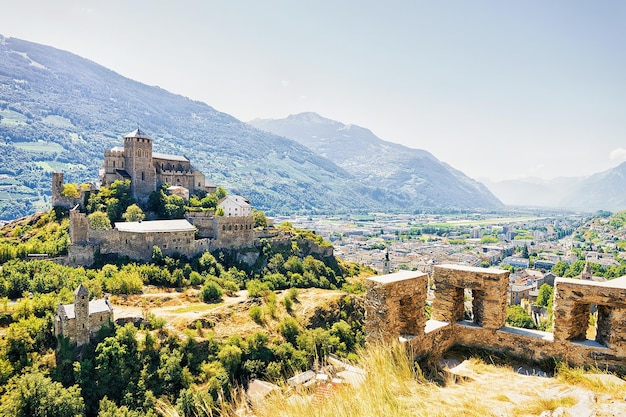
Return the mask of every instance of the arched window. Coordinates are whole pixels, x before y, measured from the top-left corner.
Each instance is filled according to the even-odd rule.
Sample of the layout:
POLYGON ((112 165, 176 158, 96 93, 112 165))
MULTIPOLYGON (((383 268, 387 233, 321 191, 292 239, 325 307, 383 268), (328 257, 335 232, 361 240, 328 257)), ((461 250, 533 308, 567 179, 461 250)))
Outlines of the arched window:
POLYGON ((113 168, 117 167, 116 166, 116 161, 113 161, 113 168))
POLYGON ((137 157, 141 157, 141 150, 137 150, 136 155, 137 157))

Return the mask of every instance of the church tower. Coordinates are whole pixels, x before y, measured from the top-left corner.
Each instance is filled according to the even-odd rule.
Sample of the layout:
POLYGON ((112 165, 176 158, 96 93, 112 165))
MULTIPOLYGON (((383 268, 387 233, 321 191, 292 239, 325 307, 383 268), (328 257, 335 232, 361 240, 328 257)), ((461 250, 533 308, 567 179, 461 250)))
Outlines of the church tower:
POLYGON ((81 283, 74 293, 74 310, 76 329, 76 344, 79 346, 89 343, 90 339, 89 309, 89 296, 88 291, 81 283))
POLYGON ((124 156, 126 163, 126 170, 131 178, 131 193, 135 199, 146 201, 152 191, 156 191, 156 172, 152 158, 152 140, 141 130, 138 129, 124 136, 124 156))

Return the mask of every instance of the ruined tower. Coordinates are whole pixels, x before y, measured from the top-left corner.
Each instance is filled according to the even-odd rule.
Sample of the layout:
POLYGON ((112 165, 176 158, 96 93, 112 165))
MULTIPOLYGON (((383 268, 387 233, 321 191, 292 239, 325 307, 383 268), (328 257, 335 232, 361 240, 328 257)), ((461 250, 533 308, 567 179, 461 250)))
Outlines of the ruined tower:
POLYGON ((89 343, 90 339, 89 310, 89 298, 88 291, 81 283, 74 293, 74 312, 76 323, 76 344, 79 346, 89 343))
POLYGON ((63 187, 64 183, 64 174, 60 172, 53 172, 52 175, 52 194, 51 201, 53 207, 59 205, 62 198, 63 187))
POLYGON ((141 130, 138 129, 124 136, 124 156, 127 164, 126 169, 131 178, 131 192, 134 198, 145 201, 156 188, 156 171, 153 164, 152 153, 152 140, 141 130))

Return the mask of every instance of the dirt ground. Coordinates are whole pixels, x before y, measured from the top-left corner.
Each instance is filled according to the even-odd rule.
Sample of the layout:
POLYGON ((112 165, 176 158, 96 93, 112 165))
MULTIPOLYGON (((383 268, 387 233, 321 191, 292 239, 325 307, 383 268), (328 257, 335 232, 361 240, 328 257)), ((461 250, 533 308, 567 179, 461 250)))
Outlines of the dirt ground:
MULTIPOLYGON (((246 335, 264 329, 263 325, 253 321, 249 314, 249 308, 254 305, 262 305, 262 300, 250 298, 246 290, 242 290, 231 296, 224 295, 221 302, 210 305, 199 300, 197 289, 189 289, 183 292, 167 289, 152 287, 146 287, 143 294, 127 296, 111 297, 115 319, 138 317, 146 317, 152 314, 156 317, 164 319, 169 327, 180 331, 186 328, 194 328, 197 321, 201 321, 204 328, 209 327, 215 336, 219 338, 226 338, 233 334, 246 335)), ((310 288, 298 290, 297 300, 293 305, 293 315, 305 321, 313 314, 316 308, 326 302, 340 297, 346 294, 339 291, 310 288)), ((267 326, 278 321, 287 314, 281 302, 287 292, 278 290, 277 295, 279 310, 275 318, 266 317, 267 326)))

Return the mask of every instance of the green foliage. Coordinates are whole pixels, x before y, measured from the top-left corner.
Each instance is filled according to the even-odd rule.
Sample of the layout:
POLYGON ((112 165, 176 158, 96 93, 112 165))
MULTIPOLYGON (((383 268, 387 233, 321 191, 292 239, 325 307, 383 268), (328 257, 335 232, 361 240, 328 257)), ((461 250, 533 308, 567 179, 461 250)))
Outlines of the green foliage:
POLYGON ((510 325, 515 327, 532 329, 535 328, 532 318, 524 308, 518 305, 508 306, 507 311, 506 323, 510 325))
POLYGON ((539 290, 536 305, 544 307, 548 307, 552 303, 554 291, 553 287, 545 283, 541 285, 539 290))
POLYGON ((42 254, 47 254, 54 257, 67 254, 67 250, 69 243, 69 221, 66 217, 58 217, 55 210, 38 215, 33 216, 23 222, 23 226, 18 226, 8 233, 0 237, 0 264, 12 259, 21 258, 26 258, 28 254, 35 253, 42 254))
POLYGON ((207 282, 202 288, 200 294, 201 299, 206 303, 212 303, 216 302, 221 301, 222 293, 222 289, 218 285, 213 282, 207 282))
POLYGON ((218 200, 218 201, 222 199, 227 196, 227 192, 226 191, 223 187, 219 186, 218 186, 215 194, 218 200))
POLYGON ((259 227, 263 228, 267 227, 267 219, 263 211, 255 209, 252 210, 252 215, 254 222, 254 227, 259 227))
POLYGON ((262 325, 264 322, 264 318, 263 309, 259 306, 251 306, 249 310, 249 314, 252 319, 258 324, 262 325))
POLYGON ((88 215, 89 225, 90 228, 96 230, 109 230, 112 228, 111 221, 108 215, 103 212, 97 211, 88 215))
POLYGON ((128 207, 122 216, 125 221, 130 222, 140 221, 145 219, 145 215, 142 210, 138 205, 134 204, 133 204, 129 206, 128 207))
POLYGON ((0 400, 0 417, 46 417, 50 416, 61 417, 74 417, 84 415, 85 408, 80 389, 74 385, 66 389, 61 383, 53 381, 42 373, 38 372, 31 372, 19 376, 11 380, 6 388, 5 393, 0 400))
POLYGON ((499 241, 497 237, 492 235, 483 235, 480 240, 480 243, 483 244, 489 244, 496 243, 499 241))
POLYGON ((80 193, 77 184, 73 183, 64 183, 63 185, 63 189, 61 193, 62 196, 69 197, 79 197, 80 193))

